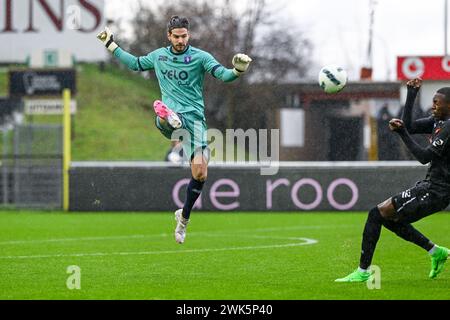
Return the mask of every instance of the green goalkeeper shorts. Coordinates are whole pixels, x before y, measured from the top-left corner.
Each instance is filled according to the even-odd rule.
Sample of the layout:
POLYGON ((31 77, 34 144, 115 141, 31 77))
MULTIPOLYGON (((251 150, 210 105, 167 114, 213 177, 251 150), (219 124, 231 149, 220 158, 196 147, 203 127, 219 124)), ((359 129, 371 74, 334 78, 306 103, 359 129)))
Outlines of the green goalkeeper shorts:
POLYGON ((205 120, 192 113, 185 113, 181 114, 177 113, 182 122, 182 127, 176 130, 172 128, 167 124, 165 125, 161 125, 157 116, 156 119, 156 126, 165 137, 173 141, 182 141, 183 150, 185 155, 189 155, 190 160, 198 153, 207 150, 208 143, 207 142, 207 126, 205 120))

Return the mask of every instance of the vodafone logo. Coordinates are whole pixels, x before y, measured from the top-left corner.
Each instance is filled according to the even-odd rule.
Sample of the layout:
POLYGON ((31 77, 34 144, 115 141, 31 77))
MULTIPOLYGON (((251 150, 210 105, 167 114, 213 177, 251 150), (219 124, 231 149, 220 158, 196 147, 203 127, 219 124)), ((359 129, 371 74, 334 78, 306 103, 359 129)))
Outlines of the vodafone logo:
MULTIPOLYGON (((413 58, 409 58, 405 59, 402 65, 402 71, 405 77, 407 78, 414 79, 412 78, 422 77, 425 71, 425 65, 422 59, 415 57, 411 57, 413 58)), ((447 67, 450 69, 450 66, 447 67)))
POLYGON ((450 56, 449 56, 442 58, 442 69, 446 72, 450 73, 450 56))
POLYGON ((418 56, 402 57, 398 57, 397 71, 398 79, 401 80, 406 80, 413 79, 419 77, 425 80, 441 80, 450 81, 450 55, 446 56, 418 56))

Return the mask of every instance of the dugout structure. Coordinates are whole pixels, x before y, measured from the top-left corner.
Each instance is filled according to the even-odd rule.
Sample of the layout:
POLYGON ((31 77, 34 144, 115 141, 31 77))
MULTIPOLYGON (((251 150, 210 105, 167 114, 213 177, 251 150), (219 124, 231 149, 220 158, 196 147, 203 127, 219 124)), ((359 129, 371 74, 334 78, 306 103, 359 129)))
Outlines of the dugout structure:
MULTIPOLYGON (((388 131, 387 121, 377 124, 381 112, 386 109, 392 111, 390 117, 396 117, 401 111, 400 91, 401 87, 401 82, 357 82, 349 84, 338 94, 327 94, 315 83, 281 84, 272 90, 277 98, 278 103, 271 103, 266 113, 275 116, 267 117, 267 127, 280 129, 281 142, 280 147, 280 160, 285 161, 368 161, 379 160, 384 161, 411 160, 401 155, 393 154, 385 155, 379 149, 397 138, 384 140, 382 135, 376 132, 383 128, 383 132, 388 131)), ((263 91, 271 89, 260 85, 259 90, 263 91)), ((395 150, 401 150, 401 144, 396 143, 395 150)))
POLYGON ((4 131, 3 138, 3 148, 0 185, 1 207, 52 209, 60 209, 62 201, 62 166, 63 152, 62 133, 62 125, 17 124, 4 131))
POLYGON ((2 133, 2 159, 0 163, 0 207, 9 208, 23 208, 55 210, 63 209, 67 211, 69 206, 69 177, 68 173, 71 159, 71 118, 70 114, 71 94, 70 90, 64 90, 63 94, 64 110, 61 124, 12 124, 3 128, 2 133))

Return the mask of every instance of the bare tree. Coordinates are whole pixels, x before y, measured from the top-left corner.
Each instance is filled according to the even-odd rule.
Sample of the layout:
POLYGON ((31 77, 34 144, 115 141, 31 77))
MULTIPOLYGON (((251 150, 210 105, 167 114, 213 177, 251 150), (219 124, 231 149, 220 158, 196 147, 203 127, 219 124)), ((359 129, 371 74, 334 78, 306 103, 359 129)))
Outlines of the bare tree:
POLYGON ((268 84, 265 88, 294 79, 302 79, 307 72, 312 48, 308 40, 297 30, 293 30, 291 26, 284 25, 276 18, 265 0, 248 0, 245 7, 238 12, 230 0, 216 1, 188 1, 166 0, 163 6, 149 7, 141 3, 132 24, 134 31, 134 39, 128 49, 136 55, 144 55, 155 49, 169 44, 167 38, 166 23, 172 15, 179 15, 188 17, 191 23, 191 44, 213 54, 218 61, 226 66, 231 68, 231 60, 234 54, 240 52, 248 54, 253 60, 249 73, 237 81, 230 84, 224 85, 218 81, 206 78, 205 87, 206 116, 210 125, 219 128, 246 128, 260 126, 266 116, 267 104, 276 99, 271 92, 253 84, 261 83, 268 84), (244 115, 249 113, 261 115, 258 124, 244 115))

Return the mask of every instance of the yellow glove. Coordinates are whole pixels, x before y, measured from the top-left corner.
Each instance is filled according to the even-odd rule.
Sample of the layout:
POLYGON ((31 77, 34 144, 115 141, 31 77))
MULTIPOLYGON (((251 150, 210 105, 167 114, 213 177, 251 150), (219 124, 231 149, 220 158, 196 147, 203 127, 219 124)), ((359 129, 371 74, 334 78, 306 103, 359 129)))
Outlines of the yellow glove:
POLYGON ((239 53, 241 54, 236 54, 233 58, 232 63, 234 67, 233 72, 237 75, 235 76, 239 76, 242 74, 247 71, 252 60, 249 56, 239 53))
POLYGON ((107 49, 113 53, 119 46, 114 42, 114 38, 113 34, 109 28, 107 27, 105 27, 104 31, 103 31, 97 35, 97 38, 104 44, 107 49))

